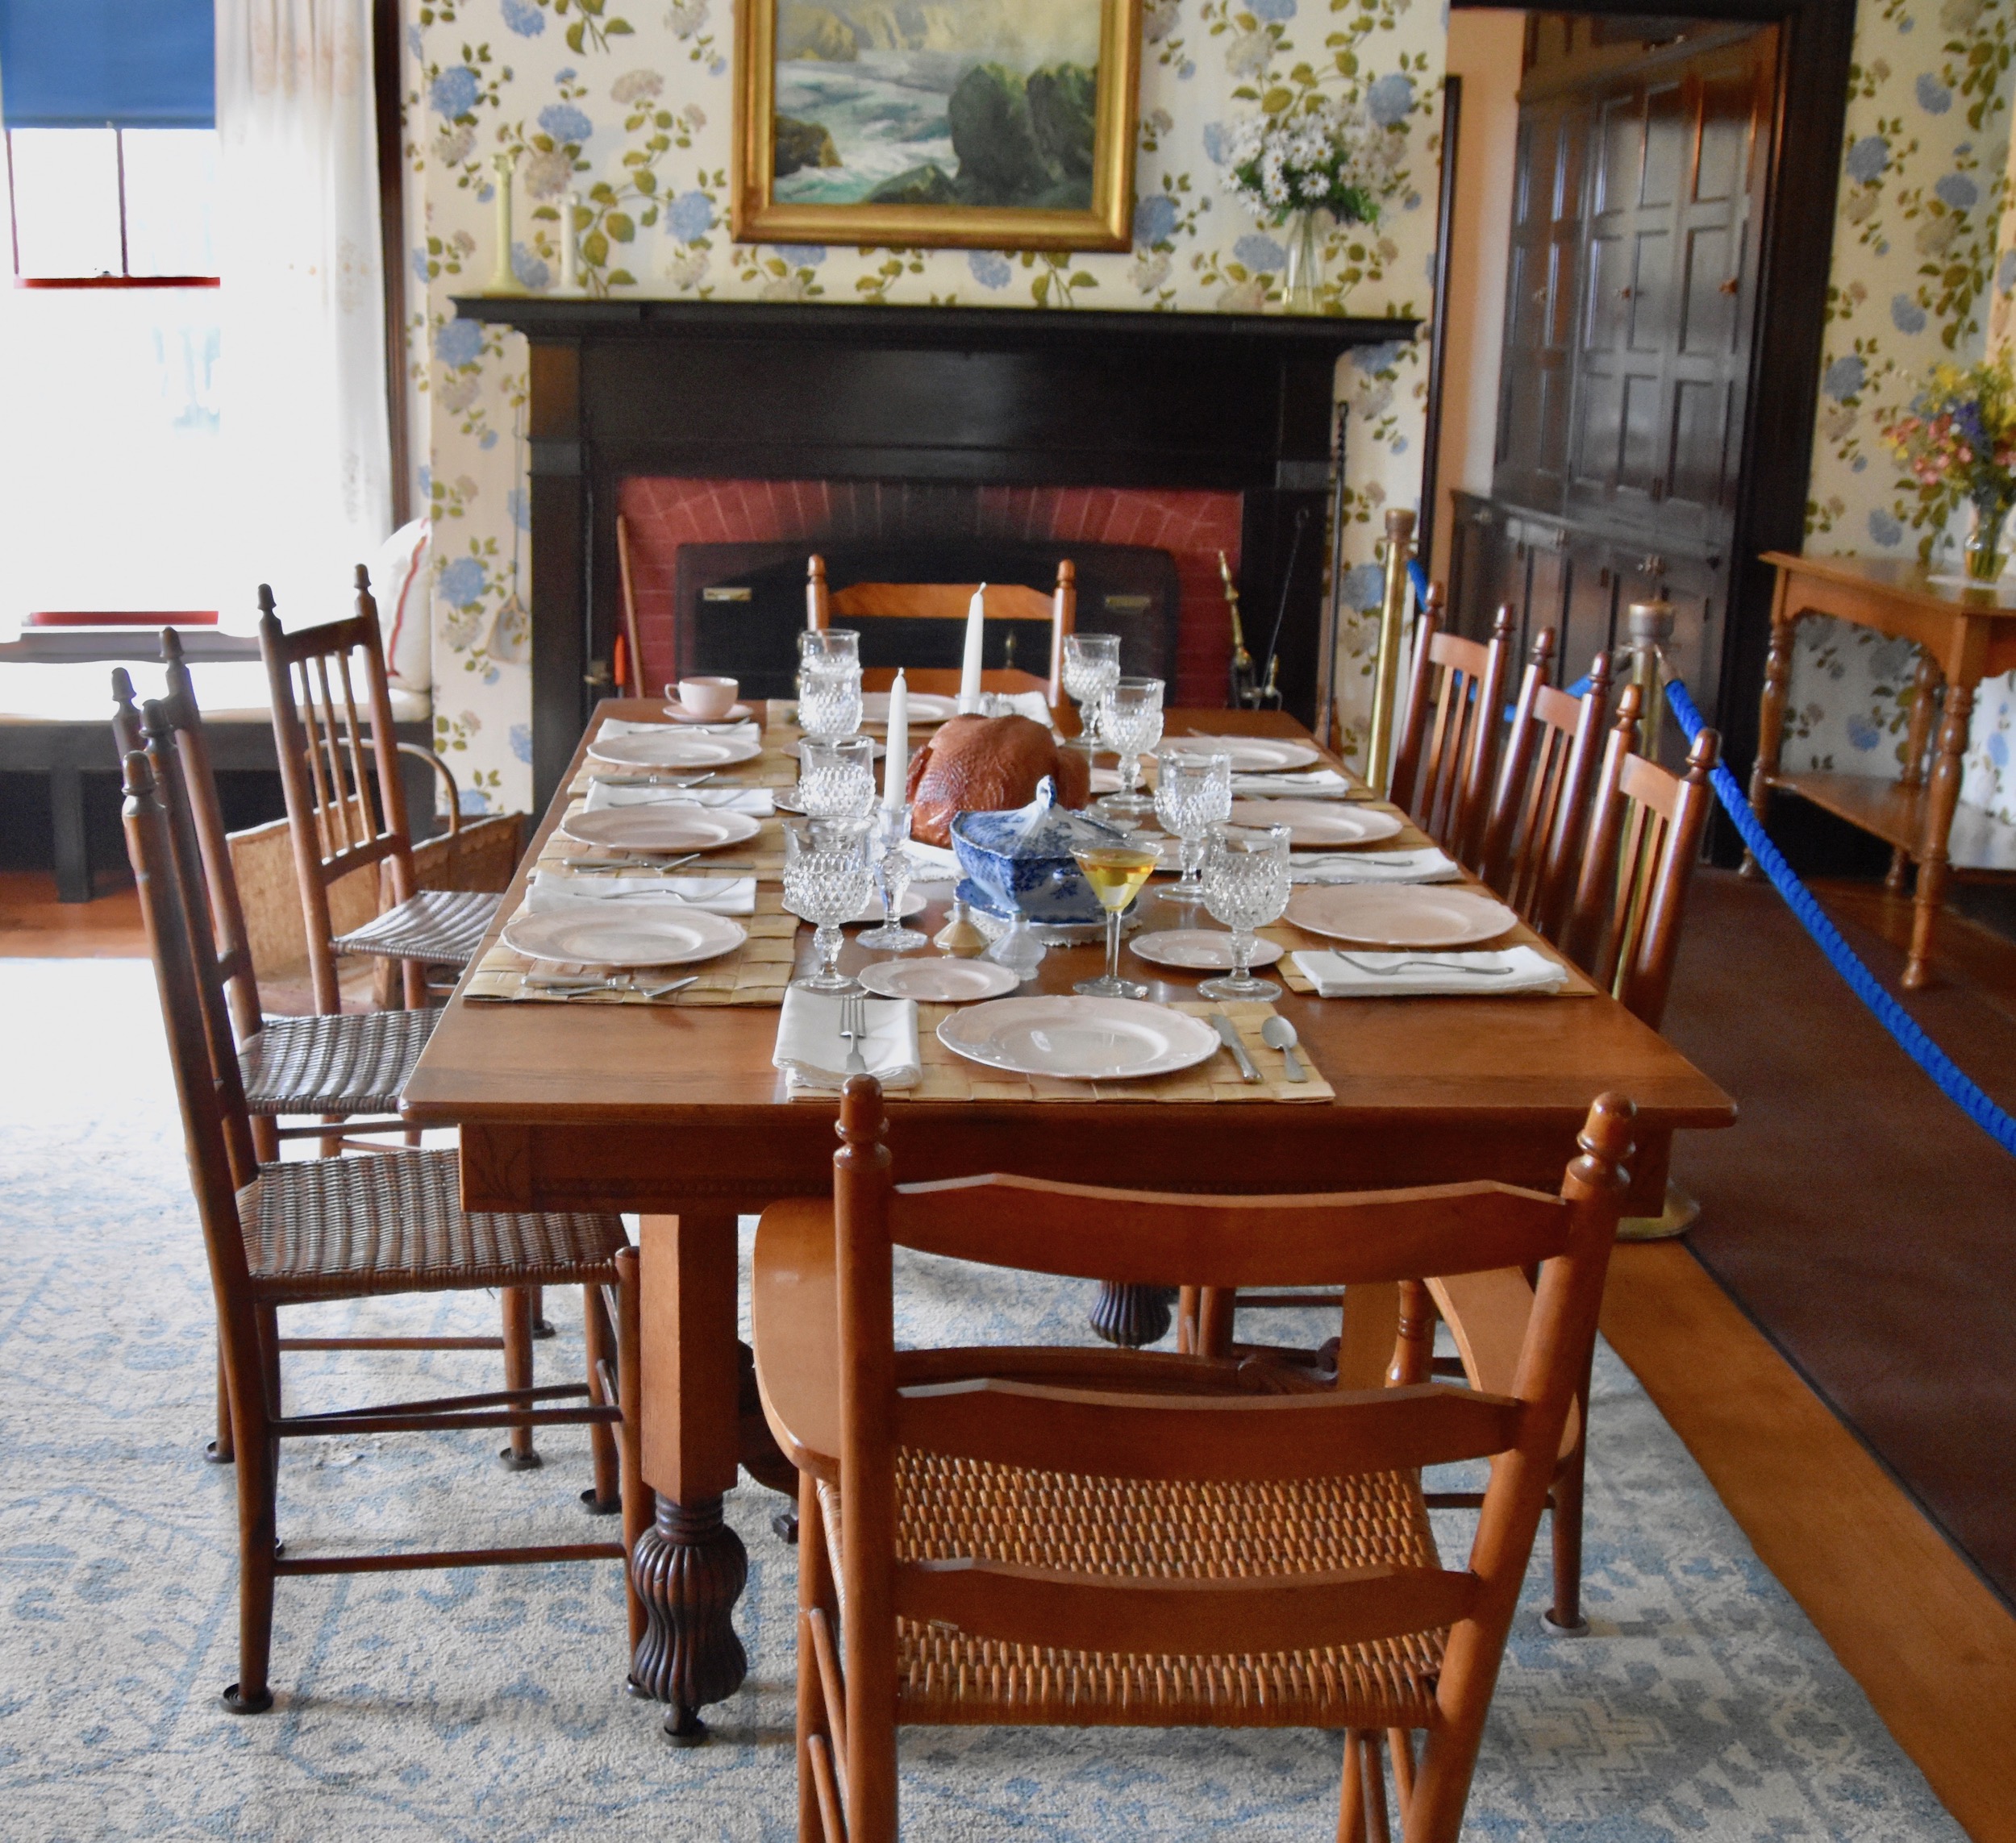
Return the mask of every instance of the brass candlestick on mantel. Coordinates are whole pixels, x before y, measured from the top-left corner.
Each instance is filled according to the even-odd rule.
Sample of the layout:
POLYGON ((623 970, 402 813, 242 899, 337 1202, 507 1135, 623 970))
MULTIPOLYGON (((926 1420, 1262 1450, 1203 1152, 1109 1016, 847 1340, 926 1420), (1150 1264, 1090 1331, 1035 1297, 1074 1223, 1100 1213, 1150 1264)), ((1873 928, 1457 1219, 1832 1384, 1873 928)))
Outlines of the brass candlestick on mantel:
POLYGON ((1399 657, 1410 592, 1408 564, 1412 555, 1416 516, 1411 510, 1391 508, 1385 514, 1385 535, 1380 554, 1385 568, 1385 586, 1374 677, 1373 697, 1365 767, 1365 777, 1375 793, 1383 795, 1389 791, 1398 682, 1399 657))

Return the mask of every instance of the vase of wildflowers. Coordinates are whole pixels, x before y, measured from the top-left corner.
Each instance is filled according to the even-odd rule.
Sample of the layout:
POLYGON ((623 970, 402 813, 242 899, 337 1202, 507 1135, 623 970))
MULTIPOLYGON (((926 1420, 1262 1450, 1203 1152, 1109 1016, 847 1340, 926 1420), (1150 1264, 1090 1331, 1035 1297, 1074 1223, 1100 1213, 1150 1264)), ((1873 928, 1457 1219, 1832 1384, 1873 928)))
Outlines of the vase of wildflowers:
POLYGON ((1326 224, 1376 223, 1381 200, 1396 189, 1403 129, 1376 127, 1355 106, 1312 96, 1302 106, 1248 120, 1235 130, 1227 153, 1231 188, 1264 223, 1286 229, 1284 303, 1289 312, 1316 313, 1323 311, 1322 235, 1326 224))
POLYGON ((1885 443, 1904 464, 1918 487, 1922 503, 1932 515, 1950 514, 1964 499, 1973 507, 1972 526, 1964 547, 1965 573, 1971 581, 1990 585, 2000 579, 2005 564, 2004 532, 2016 497, 2016 373, 2008 357, 1965 368, 1944 364, 1935 366, 1926 388, 1906 412, 1882 432, 1885 443))

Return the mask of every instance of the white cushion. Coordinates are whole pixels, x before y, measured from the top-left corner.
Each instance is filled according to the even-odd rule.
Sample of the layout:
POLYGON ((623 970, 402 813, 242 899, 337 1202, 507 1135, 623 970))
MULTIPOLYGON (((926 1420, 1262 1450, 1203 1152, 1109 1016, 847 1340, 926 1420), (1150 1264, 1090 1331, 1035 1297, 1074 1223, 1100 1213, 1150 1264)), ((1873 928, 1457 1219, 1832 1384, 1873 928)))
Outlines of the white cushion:
POLYGON ((368 564, 372 589, 378 609, 389 677, 394 687, 422 693, 430 690, 431 644, 429 520, 423 518, 411 521, 389 537, 368 564))

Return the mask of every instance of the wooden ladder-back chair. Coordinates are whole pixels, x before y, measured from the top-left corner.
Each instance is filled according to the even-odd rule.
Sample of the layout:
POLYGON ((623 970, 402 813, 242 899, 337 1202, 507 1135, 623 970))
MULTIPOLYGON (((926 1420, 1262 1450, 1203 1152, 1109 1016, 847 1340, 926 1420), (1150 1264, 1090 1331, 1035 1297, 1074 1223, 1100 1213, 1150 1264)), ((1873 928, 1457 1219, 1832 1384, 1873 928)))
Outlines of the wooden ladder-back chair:
POLYGON ((1603 742, 1610 683, 1608 655, 1594 657, 1585 694, 1578 698, 1547 684, 1540 646, 1552 643, 1552 630, 1543 634, 1522 684, 1484 837, 1481 875, 1543 938, 1558 942, 1572 901, 1603 742))
POLYGON ((1340 1838, 1386 1836, 1385 1750, 1389 1750, 1407 1843, 1456 1839, 1506 1638, 1577 1384, 1586 1371, 1631 1146, 1631 1104, 1611 1096, 1596 1103, 1558 1198, 1484 1182, 1360 1196, 1227 1197, 1137 1194, 998 1175, 893 1188, 879 1085, 856 1076, 843 1092, 834 1203, 793 1201, 764 1212, 757 1240, 753 1292, 755 1360, 766 1416, 801 1474, 798 1729, 800 1839, 889 1843, 898 1834, 896 1729, 900 1724, 1317 1726, 1345 1731, 1340 1838), (1472 1387, 1331 1388, 1285 1367, 1100 1348, 894 1349, 893 1246, 1035 1272, 1156 1284, 1171 1271, 1218 1289, 1322 1283, 1388 1300, 1403 1279, 1427 1279, 1474 1365, 1472 1387), (1489 1457, 1493 1472, 1467 1567, 1441 1566, 1418 1482, 1419 1466, 1489 1457), (1473 1307, 1501 1326, 1522 1310, 1518 1333, 1464 1339, 1473 1307))
MULTIPOLYGON (((280 1576, 581 1559, 623 1560, 648 1518, 637 1445, 638 1269, 619 1217, 602 1214, 471 1214, 459 1207, 459 1159, 453 1152, 400 1148, 368 1156, 258 1163, 236 1057, 215 1029, 225 1006, 202 908, 185 903, 160 784, 172 771, 157 749, 126 756, 124 825, 157 979, 198 1209, 210 1262, 235 1437, 240 1561, 240 1677, 223 1695, 233 1712, 256 1713, 272 1706, 269 1679, 275 1580, 280 1576), (275 1470, 282 1440, 454 1429, 514 1429, 562 1424, 589 1426, 595 1474, 592 1508, 623 1512, 623 1541, 317 1557, 278 1550, 275 1470), (290 1417, 284 1411, 277 1312, 282 1306, 394 1294, 534 1288, 553 1283, 585 1288, 588 1383, 522 1387, 290 1417)), ((629 1633, 633 1650, 644 1622, 633 1593, 629 1633)), ((344 1348, 346 1340, 313 1338, 295 1347, 344 1348)))
POLYGON ((280 768, 290 827, 317 1009, 328 1014, 343 1009, 335 961, 337 954, 363 954, 401 963, 407 1009, 425 1004, 427 965, 466 966, 494 919, 499 899, 495 892, 418 888, 378 619, 364 567, 358 566, 356 614, 291 634, 281 630, 269 586, 259 589, 260 647, 267 669, 280 768), (381 866, 386 905, 373 920, 339 938, 332 937, 327 890, 339 878, 373 865, 381 866), (353 658, 364 674, 363 710, 352 673, 353 658))
MULTIPOLYGON (((214 1055, 235 1055, 250 1121, 252 1152, 260 1163, 277 1159, 282 1140, 315 1137, 329 1153, 339 1149, 330 1123, 339 1121, 341 1138, 409 1129, 397 1114, 398 1098, 440 1013, 433 1009, 305 1017, 264 1014, 247 940, 247 929, 199 709, 177 637, 169 630, 161 636, 169 694, 136 709, 130 677, 123 667, 113 670, 114 737, 121 759, 150 743, 160 769, 156 790, 167 814, 172 854, 194 951, 215 960, 215 980, 202 982, 214 1055), (280 1125, 291 1116, 316 1116, 320 1124, 280 1125)), ((505 1338, 339 1341, 344 1348, 414 1347, 506 1350, 507 1380, 531 1386, 535 1304, 512 1296, 505 1307, 505 1338)), ((216 1433, 205 1450, 213 1462, 231 1463, 235 1456, 227 1385, 220 1357, 216 1433)), ((530 1451, 529 1434, 518 1435, 522 1459, 530 1451)))
POLYGON ((1408 701, 1391 784, 1393 801, 1466 868, 1477 867, 1503 727, 1502 710, 1511 655, 1513 617, 1510 605, 1500 609, 1489 643, 1470 641, 1442 631, 1440 626, 1441 589, 1431 586, 1417 630, 1408 701))
POLYGON ((1639 687, 1627 685, 1606 747, 1572 909, 1560 942, 1564 952, 1636 1017, 1656 1030, 1661 1022, 1679 949, 1686 896, 1714 801, 1710 778, 1718 756, 1719 735, 1713 729, 1702 729, 1689 751, 1685 776, 1671 772, 1634 751, 1640 709, 1639 687))
MULTIPOLYGON (((842 620, 915 618, 964 622, 978 585, 860 583, 829 592, 823 556, 814 553, 807 564, 807 622, 812 630, 824 630, 836 616, 842 620)), ((1048 622, 1052 628, 1046 698, 1054 706, 1063 701, 1063 667, 1066 639, 1075 631, 1077 597, 1075 564, 1068 559, 1059 562, 1056 586, 1050 597, 1020 584, 985 585, 985 621, 1048 622)), ((1007 664, 1014 666, 1012 634, 1007 664)))

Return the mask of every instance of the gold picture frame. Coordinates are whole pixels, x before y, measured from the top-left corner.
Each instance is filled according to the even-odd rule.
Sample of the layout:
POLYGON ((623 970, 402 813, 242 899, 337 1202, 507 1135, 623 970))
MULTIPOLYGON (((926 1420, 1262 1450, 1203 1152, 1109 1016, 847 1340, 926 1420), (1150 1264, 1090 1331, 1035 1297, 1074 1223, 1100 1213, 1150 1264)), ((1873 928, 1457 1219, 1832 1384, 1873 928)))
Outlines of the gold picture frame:
POLYGON ((1020 72, 982 50, 862 47, 856 13, 889 19, 889 8, 851 0, 736 0, 731 231, 738 243, 1125 251, 1131 248, 1143 0, 995 0, 960 10, 1010 36, 1049 24, 1061 47, 1097 41, 1093 69, 1064 56, 1020 72), (918 72, 947 84, 945 134, 926 122, 907 140, 919 151, 914 165, 891 175, 878 169, 910 153, 864 134, 850 141, 849 108, 866 96, 885 127, 892 107, 921 108, 918 72), (787 156, 805 154, 782 177, 808 173, 778 197, 779 89, 798 104, 823 86, 839 127, 786 114, 787 156), (872 95, 893 55, 910 58, 904 83, 872 95), (780 19, 790 44, 804 50, 785 60, 798 69, 779 80, 780 19), (1088 167, 1082 135, 1088 116, 1092 133, 1088 167), (964 144, 949 174, 943 155, 964 144))

